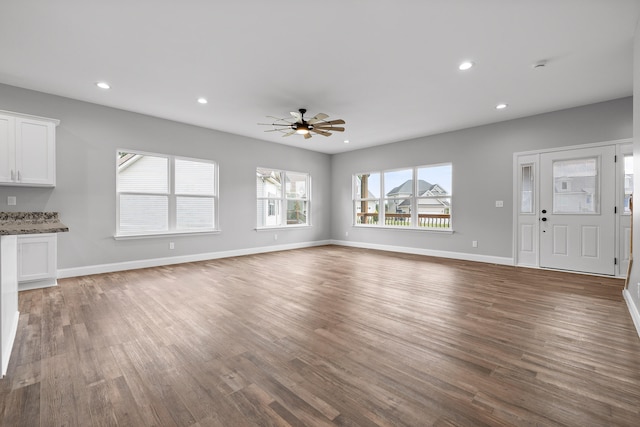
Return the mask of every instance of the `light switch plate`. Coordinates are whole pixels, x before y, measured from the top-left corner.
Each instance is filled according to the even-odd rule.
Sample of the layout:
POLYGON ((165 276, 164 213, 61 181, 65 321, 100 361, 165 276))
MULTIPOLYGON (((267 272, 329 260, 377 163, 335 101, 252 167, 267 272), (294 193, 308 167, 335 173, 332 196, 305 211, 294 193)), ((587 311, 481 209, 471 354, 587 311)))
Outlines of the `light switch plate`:
POLYGON ((499 208, 503 207, 504 205, 503 206, 503 201, 501 200, 499 200, 495 202, 495 206, 499 208))
POLYGON ((10 206, 15 206, 17 204, 17 200, 16 196, 8 196, 7 199, 7 204, 10 206))

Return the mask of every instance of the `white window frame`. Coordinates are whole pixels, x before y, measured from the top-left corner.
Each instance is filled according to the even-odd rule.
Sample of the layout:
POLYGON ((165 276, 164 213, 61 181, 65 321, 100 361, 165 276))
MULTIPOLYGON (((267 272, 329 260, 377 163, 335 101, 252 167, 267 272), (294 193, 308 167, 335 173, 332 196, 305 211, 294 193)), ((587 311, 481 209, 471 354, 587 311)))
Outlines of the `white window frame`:
POLYGON ((219 168, 217 162, 207 159, 194 158, 128 149, 116 149, 116 156, 115 168, 116 182, 116 232, 114 236, 115 239, 122 239, 156 237, 160 237, 170 235, 181 235, 204 234, 219 233, 219 168), (134 192, 119 191, 119 157, 120 153, 128 153, 136 155, 163 158, 167 159, 167 166, 168 192, 164 193, 156 193, 134 192), (120 196, 125 194, 144 195, 165 195, 168 199, 168 207, 167 230, 150 232, 139 231, 131 232, 122 231, 120 228, 120 196), (209 195, 200 195, 184 193, 177 194, 175 190, 175 160, 181 160, 211 164, 214 166, 214 181, 213 194, 209 195), (213 214, 214 218, 214 223, 212 228, 189 229, 177 229, 177 198, 182 196, 207 198, 213 200, 214 206, 213 214))
MULTIPOLYGON (((261 219, 256 216, 256 230, 269 230, 281 228, 303 228, 312 226, 311 220, 312 192, 312 181, 311 174, 307 172, 290 171, 269 167, 262 167, 258 166, 255 170, 262 169, 269 170, 280 173, 281 185, 280 197, 273 196, 261 197, 257 194, 257 186, 256 189, 256 207, 260 207, 260 201, 264 202, 271 210, 270 202, 275 201, 275 210, 280 209, 281 213, 280 223, 272 225, 259 225, 261 219), (286 184, 287 174, 306 175, 306 198, 289 197, 286 192, 286 184), (306 223, 302 224, 289 224, 287 217, 288 201, 297 201, 306 202, 306 223)), ((257 211, 256 215, 260 214, 257 211)))
POLYGON ((452 211, 453 201, 453 189, 445 197, 433 196, 423 196, 419 195, 419 188, 418 171, 423 168, 443 166, 451 166, 451 179, 453 184, 453 163, 440 163, 438 164, 433 164, 363 172, 352 174, 352 208, 353 210, 352 219, 354 227, 362 227, 385 228, 397 230, 407 230, 453 233, 452 211), (406 200, 410 200, 410 208, 411 214, 410 221, 410 225, 387 225, 385 215, 385 203, 389 200, 399 199, 397 198, 388 198, 385 192, 385 173, 398 171, 411 170, 413 183, 412 194, 413 195, 399 198, 406 200), (419 226, 419 201, 423 199, 437 199, 439 198, 448 198, 450 201, 448 209, 449 221, 449 227, 419 226), (357 191, 357 177, 366 174, 379 174, 380 178, 380 187, 378 191, 379 198, 361 198, 357 191), (358 206, 364 201, 378 204, 378 223, 374 224, 358 223, 358 206))

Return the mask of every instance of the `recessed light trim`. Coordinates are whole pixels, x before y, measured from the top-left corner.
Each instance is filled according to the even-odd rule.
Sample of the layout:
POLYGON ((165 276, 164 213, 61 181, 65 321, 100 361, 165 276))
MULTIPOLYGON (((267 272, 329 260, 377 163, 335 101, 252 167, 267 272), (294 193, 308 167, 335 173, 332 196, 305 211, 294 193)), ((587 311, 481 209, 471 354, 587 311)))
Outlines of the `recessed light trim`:
POLYGON ((108 83, 103 81, 100 81, 95 83, 98 88, 106 90, 111 88, 111 87, 108 83))
POLYGON ((495 106, 495 108, 498 110, 502 110, 507 108, 508 106, 508 104, 504 103, 500 103, 495 106))
POLYGON ((344 140, 344 143, 347 144, 351 142, 347 139, 348 140, 344 140))
POLYGON ((208 100, 207 99, 203 97, 199 97, 197 100, 197 101, 199 104, 203 104, 203 105, 208 103, 208 100))
POLYGON ((463 61, 458 67, 459 70, 464 71, 471 69, 475 64, 474 62, 470 61, 463 61))

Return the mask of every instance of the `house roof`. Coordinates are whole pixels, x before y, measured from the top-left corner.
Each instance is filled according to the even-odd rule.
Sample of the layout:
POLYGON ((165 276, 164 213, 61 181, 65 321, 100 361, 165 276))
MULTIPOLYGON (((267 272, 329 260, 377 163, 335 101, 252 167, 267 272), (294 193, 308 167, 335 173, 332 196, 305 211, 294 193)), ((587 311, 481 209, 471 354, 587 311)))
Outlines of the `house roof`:
MULTIPOLYGON (((394 188, 387 193, 387 196, 413 194, 413 180, 411 179, 406 181, 402 184, 394 188)), ((435 186, 434 185, 424 180, 418 180, 418 193, 421 195, 435 186)))
MULTIPOLYGON (((423 196, 429 192, 434 192, 433 196, 434 195, 447 195, 447 193, 440 185, 436 184, 432 184, 424 180, 418 180, 418 195, 423 196)), ((411 179, 406 181, 402 184, 394 188, 386 194, 391 197, 401 195, 399 196, 413 194, 413 180, 411 179)))

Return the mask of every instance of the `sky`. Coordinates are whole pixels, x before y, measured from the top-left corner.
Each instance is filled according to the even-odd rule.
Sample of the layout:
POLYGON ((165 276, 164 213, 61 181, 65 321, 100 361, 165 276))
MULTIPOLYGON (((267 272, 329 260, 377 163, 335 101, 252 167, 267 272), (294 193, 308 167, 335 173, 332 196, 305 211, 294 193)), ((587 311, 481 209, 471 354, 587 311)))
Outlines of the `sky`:
MULTIPOLYGON (((446 165, 431 166, 419 169, 418 179, 422 179, 432 184, 438 184, 450 194, 452 194, 451 177, 451 164, 444 164, 446 165)), ((412 168, 393 171, 384 171, 385 181, 385 195, 390 190, 402 184, 409 179, 412 179, 412 168)), ((371 173, 369 180, 369 190, 374 196, 379 197, 380 179, 381 177, 379 173, 371 173)))

